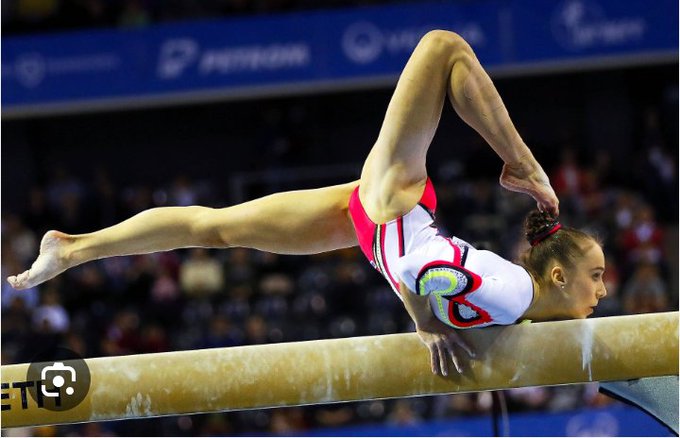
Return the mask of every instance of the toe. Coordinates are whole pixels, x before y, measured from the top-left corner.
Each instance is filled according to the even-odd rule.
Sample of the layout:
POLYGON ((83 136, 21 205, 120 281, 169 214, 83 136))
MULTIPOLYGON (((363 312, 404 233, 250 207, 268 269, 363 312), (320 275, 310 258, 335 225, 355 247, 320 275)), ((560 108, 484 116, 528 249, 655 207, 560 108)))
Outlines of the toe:
POLYGON ((15 278, 14 284, 16 288, 23 288, 25 287, 29 277, 29 271, 25 271, 17 276, 15 278))

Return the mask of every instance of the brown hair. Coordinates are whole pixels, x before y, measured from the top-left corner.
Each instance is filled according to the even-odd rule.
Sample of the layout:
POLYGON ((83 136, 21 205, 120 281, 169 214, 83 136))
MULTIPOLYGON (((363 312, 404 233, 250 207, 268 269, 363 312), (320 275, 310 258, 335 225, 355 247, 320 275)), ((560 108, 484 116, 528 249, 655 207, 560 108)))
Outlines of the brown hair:
POLYGON ((527 239, 532 246, 521 255, 519 262, 538 280, 545 277, 552 262, 556 262, 568 269, 574 268, 577 260, 584 254, 588 241, 602 245, 597 238, 579 230, 561 225, 557 220, 548 213, 533 210, 525 217, 524 230, 527 239))

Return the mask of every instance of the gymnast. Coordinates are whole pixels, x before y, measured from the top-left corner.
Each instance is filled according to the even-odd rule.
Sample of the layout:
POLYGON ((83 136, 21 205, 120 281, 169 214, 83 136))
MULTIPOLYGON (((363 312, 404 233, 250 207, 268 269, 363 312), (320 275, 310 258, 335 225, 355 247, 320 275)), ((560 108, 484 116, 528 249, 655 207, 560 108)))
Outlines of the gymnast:
POLYGON ((438 29, 423 36, 404 68, 386 112, 378 138, 369 153, 358 181, 326 188, 279 193, 219 210, 200 206, 153 208, 109 228, 87 234, 71 235, 54 230, 46 233, 41 242, 40 254, 29 270, 7 279, 18 290, 41 284, 75 265, 107 257, 141 254, 190 247, 228 248, 245 247, 282 254, 314 254, 358 245, 374 268, 386 278, 412 318, 420 338, 430 351, 432 373, 447 375, 449 357, 458 372, 462 372, 460 347, 471 356, 475 355, 456 330, 497 324, 508 325, 523 319, 538 321, 587 317, 606 293, 603 278, 605 267, 603 251, 596 238, 558 223, 559 203, 545 173, 516 130, 502 100, 468 44, 459 35, 438 29), (524 228, 531 245, 518 264, 514 264, 489 251, 478 250, 459 238, 441 236, 433 225, 436 202, 434 188, 426 172, 426 156, 447 97, 458 115, 481 135, 504 162, 499 183, 506 189, 531 195, 539 207, 528 214, 524 228))

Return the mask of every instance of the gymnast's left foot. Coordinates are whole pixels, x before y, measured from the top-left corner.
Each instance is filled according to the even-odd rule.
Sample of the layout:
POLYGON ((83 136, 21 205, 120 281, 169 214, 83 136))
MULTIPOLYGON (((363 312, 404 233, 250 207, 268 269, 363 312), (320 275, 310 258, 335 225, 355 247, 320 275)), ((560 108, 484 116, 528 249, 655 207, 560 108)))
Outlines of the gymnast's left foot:
POLYGON ((40 254, 29 270, 15 276, 9 276, 7 279, 13 288, 18 289, 27 289, 42 283, 58 275, 68 269, 78 264, 69 257, 67 253, 67 246, 74 238, 67 234, 55 230, 46 232, 41 242, 40 249, 40 254))

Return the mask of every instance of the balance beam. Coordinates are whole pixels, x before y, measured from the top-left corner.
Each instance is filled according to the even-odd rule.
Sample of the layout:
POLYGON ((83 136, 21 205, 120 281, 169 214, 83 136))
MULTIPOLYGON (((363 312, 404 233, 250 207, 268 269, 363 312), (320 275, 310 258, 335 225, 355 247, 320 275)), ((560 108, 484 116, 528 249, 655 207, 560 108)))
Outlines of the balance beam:
POLYGON ((27 407, 23 409, 20 391, 12 387, 12 383, 26 380, 28 364, 2 366, 3 398, 2 427, 32 426, 250 409, 494 390, 530 386, 573 384, 597 381, 612 381, 678 374, 678 312, 661 313, 515 325, 460 331, 477 352, 475 360, 463 360, 464 372, 444 378, 431 374, 429 352, 415 333, 175 352, 86 359, 91 375, 91 386, 87 396, 79 405, 63 412, 39 408, 34 400, 28 397, 27 407))

